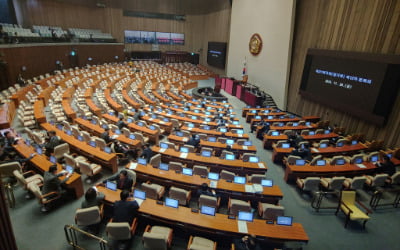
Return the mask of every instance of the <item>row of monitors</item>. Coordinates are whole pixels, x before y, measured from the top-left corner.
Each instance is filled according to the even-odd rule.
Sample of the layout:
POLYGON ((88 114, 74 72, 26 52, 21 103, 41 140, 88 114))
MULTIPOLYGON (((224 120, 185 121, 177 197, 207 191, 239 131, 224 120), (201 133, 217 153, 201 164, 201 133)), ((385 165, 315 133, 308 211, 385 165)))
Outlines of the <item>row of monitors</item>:
MULTIPOLYGON (((325 148, 329 147, 329 144, 327 143, 320 143, 318 147, 319 148, 325 148)), ((290 148, 290 143, 288 142, 281 144, 281 148, 290 148)), ((336 142, 336 147, 343 147, 345 144, 345 142, 338 142, 337 144, 336 142)), ((358 143, 358 141, 357 140, 353 140, 352 142, 351 140, 351 145, 357 145, 358 143)))
POLYGON ((185 39, 185 37, 183 33, 182 33, 159 32, 149 31, 124 30, 125 39, 125 43, 130 43, 153 44, 163 44, 180 45, 184 45, 185 39))
MULTIPOLYGON (((298 159, 295 161, 295 165, 300 166, 304 166, 306 163, 306 161, 302 159, 298 159)), ((325 166, 327 162, 325 161, 327 160, 320 159, 322 160, 317 160, 315 165, 318 166, 325 166)), ((346 163, 345 159, 338 159, 335 161, 335 165, 345 165, 346 163)), ((370 157, 369 161, 372 162, 378 162, 379 158, 379 156, 378 155, 374 155, 370 157)), ((355 158, 353 163, 356 164, 360 164, 364 161, 363 158, 359 157, 361 158, 355 158)), ((390 159, 392 156, 392 154, 387 154, 387 155, 390 159)))
MULTIPOLYGON (((239 211, 238 214, 237 219, 241 221, 253 222, 254 218, 254 214, 251 212, 239 211)), ((200 213, 203 214, 211 216, 215 216, 216 212, 216 208, 215 207, 207 206, 204 205, 200 207, 200 213)), ((278 216, 277 219, 277 225, 282 225, 291 226, 292 224, 292 217, 284 216, 278 216)), ((179 202, 177 199, 173 199, 168 197, 166 197, 164 202, 165 206, 171 207, 174 208, 179 208, 179 202)), ((133 197, 136 199, 145 200, 146 198, 146 192, 141 190, 135 189, 133 193, 133 197)), ((116 183, 114 182, 107 181, 106 184, 106 188, 115 191, 117 190, 116 183)), ((198 212, 197 209, 192 209, 193 212, 198 212)), ((157 202, 161 204, 163 203, 161 202, 157 202)))
MULTIPOLYGON (((276 109, 272 111, 267 109, 268 110, 261 110, 263 111, 257 110, 253 109, 255 110, 251 110, 248 112, 252 113, 256 113, 259 112, 268 113, 273 112, 278 113, 282 111, 280 109, 276 109)), ((295 116, 296 115, 291 115, 291 118, 294 118, 295 116)), ((250 108, 252 107, 248 105, 246 108, 250 108)), ((258 108, 262 108, 259 106, 255 107, 258 108)), ((265 107, 268 108, 269 108, 269 106, 265 107)))

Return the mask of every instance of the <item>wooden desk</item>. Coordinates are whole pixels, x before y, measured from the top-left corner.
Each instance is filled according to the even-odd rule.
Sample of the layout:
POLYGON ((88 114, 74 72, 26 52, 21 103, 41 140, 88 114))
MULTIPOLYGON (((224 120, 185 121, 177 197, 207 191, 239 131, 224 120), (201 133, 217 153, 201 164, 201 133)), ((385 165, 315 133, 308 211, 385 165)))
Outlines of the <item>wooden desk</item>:
POLYGON ((186 126, 182 126, 181 129, 182 130, 186 130, 192 133, 194 133, 210 135, 218 137, 219 136, 223 136, 223 133, 215 130, 209 130, 198 128, 191 128, 186 126))
POLYGON ((364 168, 360 168, 357 164, 353 164, 347 163, 344 165, 331 165, 327 164, 326 166, 312 166, 308 164, 304 166, 291 165, 287 164, 285 171, 284 180, 287 182, 294 182, 297 178, 314 177, 327 177, 342 176, 351 177, 359 175, 370 174, 374 173, 377 168, 373 163, 367 162, 363 162, 364 168))
MULTIPOLYGON (((166 171, 155 168, 148 164, 147 166, 137 164, 133 170, 136 172, 138 178, 144 181, 151 181, 167 187, 174 186, 180 187, 188 190, 189 189, 194 193, 201 188, 202 183, 206 183, 210 186, 211 181, 207 178, 201 178, 201 176, 196 175, 190 176, 177 173, 172 170, 166 171)), ((283 194, 278 185, 275 185, 271 187, 263 187, 263 193, 246 192, 246 186, 243 184, 238 184, 221 179, 215 183, 217 183, 216 188, 213 188, 220 194, 224 195, 225 198, 229 197, 233 198, 237 198, 245 200, 268 202, 271 203, 276 204, 283 198, 283 194)), ((248 186, 248 191, 251 183, 246 183, 248 186)), ((126 167, 127 168, 131 167, 129 163, 126 167)))
POLYGON ((311 129, 315 129, 318 127, 314 124, 313 124, 309 126, 305 125, 293 126, 270 126, 270 130, 276 130, 280 131, 287 130, 298 130, 311 129))
POLYGON ((239 134, 233 133, 229 131, 230 132, 227 132, 223 135, 228 138, 232 138, 236 140, 239 139, 244 139, 248 140, 249 139, 249 135, 247 134, 239 134))
MULTIPOLYGON (((76 198, 80 198, 84 193, 83 185, 81 175, 75 172, 71 176, 69 180, 65 184, 68 189, 73 189, 75 194, 76 198)), ((54 164, 49 161, 45 155, 36 155, 29 161, 35 168, 35 169, 43 174, 44 172, 49 170, 50 166, 54 164)), ((32 153, 35 153, 35 150, 31 146, 27 146, 22 140, 19 140, 17 145, 13 146, 18 152, 20 154, 25 158, 29 158, 32 153)), ((59 164, 57 164, 58 171, 62 171, 62 166, 59 164)), ((63 180, 66 176, 61 176, 60 179, 63 180)))
MULTIPOLYGON (((270 149, 272 148, 272 144, 275 143, 280 140, 288 140, 288 136, 284 134, 281 134, 277 136, 268 135, 264 135, 263 142, 264 148, 266 149, 270 149)), ((329 139, 334 138, 340 136, 337 134, 332 132, 328 134, 304 135, 302 135, 303 139, 310 142, 319 141, 325 139, 329 139)))
MULTIPOLYGON (((259 237, 267 238, 272 240, 281 241, 299 241, 308 242, 309 239, 302 225, 294 222, 292 226, 283 226, 267 224, 264 220, 256 219, 252 222, 247 222, 248 233, 242 233, 238 231, 237 220, 228 219, 227 215, 218 213, 214 216, 210 216, 191 212, 191 208, 181 206, 177 209, 156 204, 156 201, 151 199, 145 199, 141 205, 138 212, 143 215, 154 220, 161 220, 170 224, 173 226, 178 224, 184 227, 186 230, 191 229, 197 231, 207 232, 212 234, 221 233, 227 237, 234 237, 239 238, 248 234, 253 234, 259 237)), ((98 191, 105 193, 105 201, 112 203, 120 199, 119 196, 120 190, 114 191, 98 186, 98 191)))
POLYGON ((34 104, 34 114, 35 120, 39 123, 47 122, 46 121, 46 117, 44 113, 44 105, 43 100, 36 100, 34 104))
POLYGON ((111 169, 114 174, 118 171, 117 161, 117 157, 115 153, 109 154, 105 152, 100 150, 100 148, 96 148, 92 147, 85 142, 79 140, 72 136, 70 136, 63 132, 59 130, 54 126, 48 123, 41 123, 41 127, 48 131, 54 130, 59 137, 64 141, 69 144, 70 148, 74 151, 89 158, 92 161, 98 163, 102 166, 107 167, 111 169))
POLYGON ((16 111, 14 102, 10 102, 0 105, 0 129, 6 129, 11 127, 11 124, 13 120, 16 113, 15 111, 15 109, 16 111))
POLYGON ((172 149, 168 149, 164 150, 157 146, 153 146, 152 149, 155 152, 161 154, 164 162, 168 162, 172 160, 186 163, 190 165, 201 165, 205 166, 210 167, 210 171, 219 172, 223 169, 243 175, 249 173, 258 173, 263 174, 267 171, 267 167, 264 162, 256 163, 244 162, 241 160, 229 160, 221 159, 217 157, 204 157, 195 153, 187 153, 187 157, 181 159, 181 152, 172 149))
POLYGON ((156 124, 158 125, 163 129, 169 134, 171 133, 172 129, 172 122, 166 122, 162 120, 155 118, 157 119, 151 118, 152 117, 145 115, 147 116, 143 116, 142 119, 143 120, 147 122, 152 124, 156 124))
MULTIPOLYGON (((256 153, 257 151, 257 150, 256 146, 252 145, 253 146, 247 146, 239 145, 236 143, 234 143, 231 148, 233 152, 234 151, 240 153, 238 154, 249 153, 256 153)), ((227 144, 225 143, 217 142, 213 142, 202 140, 200 140, 200 145, 205 147, 209 147, 221 151, 227 148, 227 144)))
POLYGON ((242 111, 242 117, 246 117, 247 113, 251 112, 253 110, 260 111, 264 110, 268 110, 272 111, 276 109, 273 108, 243 108, 242 111))

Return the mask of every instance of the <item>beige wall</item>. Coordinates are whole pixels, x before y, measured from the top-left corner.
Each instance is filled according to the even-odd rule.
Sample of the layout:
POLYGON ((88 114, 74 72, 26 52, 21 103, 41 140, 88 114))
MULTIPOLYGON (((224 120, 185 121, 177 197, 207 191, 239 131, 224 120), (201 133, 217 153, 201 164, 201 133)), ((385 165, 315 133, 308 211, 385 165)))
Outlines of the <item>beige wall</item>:
POLYGON ((232 8, 231 29, 229 42, 228 65, 227 76, 241 79, 242 75, 243 63, 246 56, 249 80, 248 81, 257 85, 263 90, 272 95, 276 103, 280 108, 285 109, 286 105, 286 93, 288 78, 288 68, 290 64, 290 51, 292 35, 292 21, 294 17, 295 0, 234 0, 232 8), (258 33, 261 37, 263 41, 263 47, 261 53, 257 56, 251 55, 248 48, 250 38, 254 33, 258 33))

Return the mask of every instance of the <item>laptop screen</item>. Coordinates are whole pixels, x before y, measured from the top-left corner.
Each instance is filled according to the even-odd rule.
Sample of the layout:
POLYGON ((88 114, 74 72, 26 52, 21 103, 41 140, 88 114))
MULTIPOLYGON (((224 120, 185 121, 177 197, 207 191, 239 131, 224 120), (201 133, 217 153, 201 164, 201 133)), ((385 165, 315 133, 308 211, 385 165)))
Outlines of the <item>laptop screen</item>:
POLYGON ((250 141, 245 141, 244 144, 244 146, 252 146, 252 142, 250 141))
POLYGON ((96 142, 94 141, 90 141, 89 144, 90 146, 95 147, 96 147, 96 142))
POLYGON ((109 154, 111 153, 111 148, 109 147, 104 147, 104 152, 105 152, 109 154))
POLYGON ((194 175, 193 174, 193 170, 190 168, 182 168, 182 174, 190 176, 194 175))
POLYGON ((336 161, 336 165, 344 165, 345 164, 345 160, 343 159, 339 159, 337 160, 336 161))
POLYGON ((259 162, 259 158, 256 156, 250 156, 249 158, 249 162, 254 163, 258 163, 259 162))
POLYGON ((168 149, 168 147, 169 147, 167 143, 163 142, 160 142, 160 147, 164 149, 168 149))
POLYGON ((225 128, 220 128, 220 132, 225 133, 227 132, 227 129, 225 128))
POLYGON ((306 126, 310 126, 311 124, 311 122, 306 122, 306 124, 305 122, 306 126))
POLYGON ((305 160, 301 159, 296 159, 295 165, 300 166, 304 166, 305 164, 305 160))
POLYGON ((234 140, 232 139, 227 139, 226 142, 226 144, 230 145, 234 144, 234 140))
POLYGON ((216 137, 208 137, 208 141, 211 142, 216 142, 216 137))
POLYGON ((238 220, 252 222, 253 220, 253 213, 249 212, 239 211, 238 214, 238 220))
POLYGON ((326 165, 326 161, 324 160, 317 160, 317 161, 316 165, 319 166, 325 166, 326 165))
POLYGON ((120 135, 121 133, 121 132, 118 128, 116 131, 115 129, 115 134, 120 135))
POLYGON ((147 163, 147 160, 143 158, 138 158, 138 159, 137 163, 143 165, 145 165, 146 167, 147 163))
POLYGON ((117 189, 117 184, 115 182, 107 181, 106 184, 106 188, 111 190, 116 191, 117 189))
POLYGON ((77 138, 79 141, 83 141, 83 136, 79 135, 78 136, 77 138))
POLYGON ((277 225, 281 225, 290 226, 292 225, 292 219, 294 218, 287 216, 277 216, 276 223, 277 225))
POLYGON ((165 200, 165 206, 171 207, 173 208, 177 208, 179 207, 179 203, 178 200, 166 197, 165 200))
POLYGON ((152 114, 151 117, 152 119, 156 119, 158 117, 154 114, 152 114))
POLYGON ((192 119, 196 120, 197 118, 197 116, 191 116, 191 120, 192 119))
POLYGON ((233 121, 232 124, 235 125, 239 125, 239 121, 233 121))
POLYGON ((176 134, 176 136, 181 137, 183 137, 183 132, 181 131, 177 131, 176 134))
POLYGON ((72 172, 73 174, 74 168, 72 166, 68 165, 66 165, 66 171, 71 174, 72 172))
POLYGON ((36 151, 38 155, 42 155, 43 151, 41 147, 36 147, 36 151))
POLYGON ((194 128, 194 124, 193 123, 189 123, 187 124, 189 128, 194 128))
POLYGON ((154 125, 150 125, 149 128, 152 130, 156 130, 156 127, 154 125))
POLYGON ((206 123, 207 122, 211 122, 211 118, 205 118, 206 123))
POLYGON ((164 123, 165 122, 169 122, 169 118, 163 118, 164 123))
POLYGON ((309 135, 315 135, 315 131, 309 131, 309 135))
POLYGON ((72 131, 70 130, 66 130, 67 135, 71 136, 72 135, 72 131))
POLYGON ((131 134, 130 133, 129 138, 133 140, 136 139, 135 135, 133 134, 131 134))
POLYGON ((390 159, 392 158, 392 154, 390 153, 385 155, 390 159))
POLYGON ((210 126, 206 125, 202 127, 204 128, 202 129, 206 130, 210 130, 210 126))
POLYGON ((103 124, 102 127, 103 129, 107 129, 108 127, 108 125, 107 124, 103 124))
POLYGON ((358 141, 357 140, 353 140, 351 143, 351 145, 357 145, 358 143, 358 141))
POLYGON ((246 177, 240 176, 235 176, 234 179, 234 183, 241 184, 245 184, 246 182, 246 177))
POLYGON ((133 119, 132 118, 128 118, 127 121, 128 123, 132 123, 133 121, 133 119))
POLYGON ((50 162, 54 164, 58 163, 57 162, 57 160, 55 156, 51 155, 50 158, 50 162))
POLYGON ((93 125, 96 125, 97 123, 97 121, 93 119, 90 121, 93 125))
POLYGON ((254 117, 256 118, 254 119, 256 119, 260 120, 261 118, 262 117, 258 115, 254 117))
POLYGON ((28 147, 29 146, 31 145, 31 141, 27 139, 26 141, 25 139, 25 143, 28 147))
POLYGON ((282 148, 290 148, 290 144, 288 143, 282 143, 282 148))
POLYGON ((251 113, 257 113, 257 110, 251 110, 251 113))
POLYGON ((298 123, 293 123, 294 128, 295 127, 298 126, 298 123))
POLYGON ((335 145, 338 147, 343 147, 344 146, 344 142, 339 142, 335 145))
POLYGON ((189 153, 189 149, 186 147, 181 147, 180 150, 181 153, 189 153))
POLYGON ((210 157, 212 152, 210 151, 202 151, 201 154, 201 156, 206 157, 210 157))
POLYGON ((373 155, 372 157, 371 155, 370 161, 373 162, 377 162, 378 160, 378 155, 373 155))
POLYGON ((219 180, 219 174, 218 173, 210 172, 208 174, 208 179, 213 180, 217 180, 215 181, 219 180))
POLYGON ((63 125, 59 124, 57 126, 58 131, 59 130, 63 130, 63 125))
POLYGON ((146 192, 144 191, 140 191, 142 190, 135 189, 133 195, 134 198, 145 200, 146 198, 146 192))
POLYGON ((138 122, 137 125, 140 126, 144 126, 144 123, 142 122, 138 122))
POLYGON ((168 171, 169 169, 169 165, 166 163, 160 163, 159 168, 161 170, 168 171))
POLYGON ((279 132, 277 131, 272 131, 271 134, 273 136, 279 136, 279 132))
POLYGON ((215 216, 215 209, 214 207, 206 206, 202 205, 204 206, 201 206, 200 213, 207 215, 215 216))
POLYGON ((272 187, 273 185, 273 180, 269 179, 265 179, 261 180, 261 185, 267 187, 272 187))
POLYGON ((324 134, 329 134, 330 132, 330 130, 326 130, 325 129, 324 134))
POLYGON ((237 134, 244 134, 244 131, 240 129, 241 130, 237 130, 237 134))
POLYGON ((320 143, 319 146, 319 148, 327 148, 328 145, 325 143, 320 143))
POLYGON ((226 154, 225 157, 226 160, 235 160, 235 156, 232 154, 226 154))
POLYGON ((357 157, 359 158, 355 158, 354 163, 357 164, 361 164, 363 161, 362 157, 357 157))

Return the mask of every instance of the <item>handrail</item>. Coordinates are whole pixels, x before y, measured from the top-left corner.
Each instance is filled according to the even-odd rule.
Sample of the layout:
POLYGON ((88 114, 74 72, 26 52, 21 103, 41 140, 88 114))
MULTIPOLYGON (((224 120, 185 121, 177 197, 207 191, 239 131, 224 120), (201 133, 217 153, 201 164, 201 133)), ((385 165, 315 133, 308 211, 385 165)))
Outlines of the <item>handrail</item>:
POLYGON ((99 242, 99 246, 101 250, 106 250, 107 248, 108 242, 102 238, 99 237, 85 231, 73 225, 66 225, 65 224, 64 229, 66 235, 66 239, 69 245, 73 246, 75 248, 84 250, 84 248, 80 247, 78 243, 77 236, 77 232, 85 235, 86 236, 98 241, 99 242))
POLYGON ((334 191, 327 192, 319 191, 314 193, 316 194, 314 195, 311 203, 311 207, 315 209, 318 213, 319 209, 337 209, 337 206, 333 207, 321 207, 321 204, 324 197, 328 194, 336 194, 336 192, 334 191))

